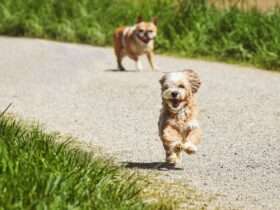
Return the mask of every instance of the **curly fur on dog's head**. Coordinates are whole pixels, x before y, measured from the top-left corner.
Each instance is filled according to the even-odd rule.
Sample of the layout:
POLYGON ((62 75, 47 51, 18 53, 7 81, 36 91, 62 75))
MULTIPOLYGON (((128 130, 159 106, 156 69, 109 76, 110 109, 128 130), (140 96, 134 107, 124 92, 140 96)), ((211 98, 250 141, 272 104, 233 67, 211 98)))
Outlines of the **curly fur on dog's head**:
POLYGON ((184 107, 190 105, 192 100, 193 94, 195 94, 198 90, 201 84, 201 82, 197 73, 192 70, 183 70, 185 71, 177 72, 171 72, 166 74, 160 79, 160 83, 162 88, 162 95, 163 105, 167 107, 169 111, 175 113, 182 109, 184 107))

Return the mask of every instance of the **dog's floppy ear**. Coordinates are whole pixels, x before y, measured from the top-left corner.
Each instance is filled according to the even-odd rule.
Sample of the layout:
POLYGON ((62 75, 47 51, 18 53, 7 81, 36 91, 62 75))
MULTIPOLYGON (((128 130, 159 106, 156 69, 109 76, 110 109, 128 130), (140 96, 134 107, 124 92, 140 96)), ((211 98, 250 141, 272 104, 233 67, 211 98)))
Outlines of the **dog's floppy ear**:
POLYGON ((201 85, 201 81, 198 74, 194 71, 189 69, 183 71, 187 74, 187 76, 189 81, 191 85, 193 95, 194 94, 198 91, 198 90, 201 85))
POLYGON ((157 26, 158 22, 158 18, 156 16, 152 18, 152 22, 155 23, 153 24, 157 26))
POLYGON ((161 85, 162 86, 166 78, 166 75, 164 75, 160 78, 159 82, 161 85))
POLYGON ((140 14, 137 18, 136 23, 139 23, 143 21, 142 15, 141 17, 140 14))

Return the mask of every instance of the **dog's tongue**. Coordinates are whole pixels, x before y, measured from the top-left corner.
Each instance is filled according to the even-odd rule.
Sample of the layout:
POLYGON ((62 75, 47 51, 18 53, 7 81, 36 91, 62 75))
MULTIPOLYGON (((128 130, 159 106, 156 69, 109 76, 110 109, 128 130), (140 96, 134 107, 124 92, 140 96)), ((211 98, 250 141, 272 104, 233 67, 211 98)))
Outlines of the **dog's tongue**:
POLYGON ((179 106, 180 102, 181 101, 176 100, 172 100, 172 105, 175 109, 176 108, 179 106))
POLYGON ((145 37, 144 40, 145 43, 147 43, 151 40, 147 37, 145 37))
POLYGON ((142 41, 143 42, 146 44, 150 41, 149 37, 144 36, 142 37, 139 36, 139 37, 142 41))

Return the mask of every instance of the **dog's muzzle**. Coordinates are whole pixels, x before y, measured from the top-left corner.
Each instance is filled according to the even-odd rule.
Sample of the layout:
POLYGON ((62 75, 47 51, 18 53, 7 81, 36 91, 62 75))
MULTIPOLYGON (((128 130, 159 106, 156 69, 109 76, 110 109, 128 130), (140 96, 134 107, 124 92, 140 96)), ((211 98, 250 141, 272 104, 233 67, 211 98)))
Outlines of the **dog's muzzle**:
POLYGON ((172 98, 175 99, 176 99, 179 94, 178 91, 172 91, 171 94, 172 98))
POLYGON ((173 88, 169 88, 171 89, 168 89, 164 91, 163 91, 162 95, 165 100, 172 100, 177 99, 178 101, 180 97, 180 93, 177 89, 173 88))
POLYGON ((139 40, 146 44, 147 44, 151 41, 154 40, 155 36, 151 36, 150 33, 151 32, 140 32, 142 33, 137 33, 136 35, 139 40))
POLYGON ((171 89, 164 91, 162 95, 163 100, 165 101, 172 111, 178 111, 176 110, 180 109, 180 107, 183 101, 181 100, 180 96, 180 92, 178 90, 174 89, 171 89))
POLYGON ((154 40, 146 36, 143 36, 137 35, 138 39, 144 43, 147 44, 152 40, 154 40))

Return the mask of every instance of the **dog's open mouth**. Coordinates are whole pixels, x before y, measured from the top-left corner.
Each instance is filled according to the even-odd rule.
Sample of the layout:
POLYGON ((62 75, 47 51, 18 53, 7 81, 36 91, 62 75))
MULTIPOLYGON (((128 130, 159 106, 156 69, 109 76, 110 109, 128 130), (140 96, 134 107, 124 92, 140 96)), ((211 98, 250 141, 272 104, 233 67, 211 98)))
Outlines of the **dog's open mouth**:
POLYGON ((172 106, 172 108, 176 108, 175 109, 179 107, 181 102, 180 100, 176 99, 172 99, 171 98, 170 103, 172 106))
POLYGON ((143 36, 137 35, 138 39, 140 39, 143 43, 147 44, 152 40, 154 39, 152 39, 147 36, 143 36))

